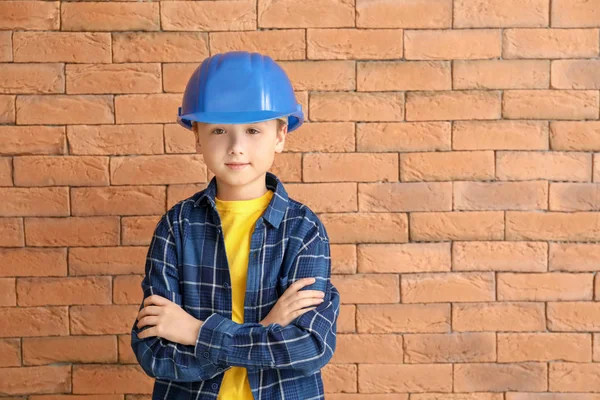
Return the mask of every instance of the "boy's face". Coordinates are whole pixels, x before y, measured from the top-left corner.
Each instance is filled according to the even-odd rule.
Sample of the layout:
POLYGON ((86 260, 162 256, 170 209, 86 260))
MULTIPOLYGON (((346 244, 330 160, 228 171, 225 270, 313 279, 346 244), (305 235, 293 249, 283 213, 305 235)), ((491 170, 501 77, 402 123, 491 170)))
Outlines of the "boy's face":
POLYGON ((287 132, 287 125, 278 130, 279 123, 276 119, 266 121, 244 124, 211 124, 199 122, 192 123, 196 138, 196 149, 199 154, 203 154, 206 165, 217 177, 232 185, 244 185, 263 175, 272 166, 275 154, 283 151, 285 139, 287 132), (250 163, 245 168, 237 170, 230 168, 225 163, 250 163))

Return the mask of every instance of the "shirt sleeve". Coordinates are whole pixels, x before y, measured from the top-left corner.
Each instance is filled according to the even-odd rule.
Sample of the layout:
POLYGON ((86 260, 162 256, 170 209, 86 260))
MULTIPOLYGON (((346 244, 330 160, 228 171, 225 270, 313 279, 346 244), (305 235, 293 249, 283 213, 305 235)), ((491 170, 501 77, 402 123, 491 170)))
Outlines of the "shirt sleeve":
MULTIPOLYGON (((186 345, 174 342, 155 336, 139 339, 138 334, 149 326, 139 329, 136 319, 131 332, 131 346, 138 362, 146 374, 154 378, 182 382, 190 382, 208 379, 224 370, 227 366, 217 365, 210 360, 196 357, 193 345, 186 345)), ((145 275, 141 283, 144 300, 151 295, 158 295, 166 298, 182 307, 182 296, 179 290, 179 280, 176 243, 174 235, 178 235, 179 230, 174 234, 173 223, 169 220, 167 212, 161 219, 157 225, 148 250, 145 267, 145 275)), ((139 309, 143 309, 143 299, 139 309)))
POLYGON ((204 322, 200 329, 194 353, 214 363, 223 363, 227 365, 244 367, 250 370, 270 368, 283 369, 294 369, 306 376, 314 374, 328 363, 334 353, 336 346, 336 328, 340 305, 340 293, 330 282, 331 264, 329 241, 318 236, 309 245, 298 252, 288 276, 289 282, 309 277, 316 277, 316 282, 299 290, 320 290, 325 292, 324 301, 313 310, 304 313, 284 327, 276 323, 265 326, 259 323, 237 323, 217 313, 211 314, 204 322))

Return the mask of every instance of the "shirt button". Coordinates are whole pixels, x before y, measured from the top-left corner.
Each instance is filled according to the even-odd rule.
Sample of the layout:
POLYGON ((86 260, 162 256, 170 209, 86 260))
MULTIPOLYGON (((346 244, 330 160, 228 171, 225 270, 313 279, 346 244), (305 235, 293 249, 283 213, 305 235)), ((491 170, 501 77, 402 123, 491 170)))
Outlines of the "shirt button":
POLYGON ((217 370, 218 372, 222 372, 223 370, 224 369, 219 367, 217 370))
POLYGON ((228 288, 229 286, 227 282, 226 281, 223 285, 224 288, 228 288))
POLYGON ((218 384, 217 383, 213 383, 211 387, 212 387, 213 390, 216 390, 218 388, 218 384))
POLYGON ((205 358, 209 358, 209 352, 204 352, 203 354, 205 358))

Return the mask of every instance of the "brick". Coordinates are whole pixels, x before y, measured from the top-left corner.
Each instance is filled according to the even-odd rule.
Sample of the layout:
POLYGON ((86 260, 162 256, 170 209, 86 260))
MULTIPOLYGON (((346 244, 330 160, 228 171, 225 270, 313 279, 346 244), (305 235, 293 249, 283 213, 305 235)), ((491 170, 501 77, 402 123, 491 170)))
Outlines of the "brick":
POLYGON ((391 243, 404 243, 408 241, 408 221, 406 213, 324 213, 319 216, 324 225, 326 225, 329 233, 331 243, 376 243, 380 242, 391 243), (354 227, 357 229, 350 229, 354 227))
POLYGON ((13 186, 13 165, 12 167, 13 162, 11 157, 0 157, 0 186, 13 186))
POLYGON ((403 340, 402 335, 363 334, 359 335, 340 334, 336 337, 337 341, 336 350, 330 362, 334 364, 349 363, 364 363, 399 364, 403 363, 403 350, 402 346, 403 340))
POLYGON ((40 365, 65 362, 78 363, 113 363, 117 361, 117 349, 115 337, 106 335, 107 336, 77 336, 55 337, 27 338, 23 338, 23 363, 27 365, 40 365))
POLYGON ((393 393, 402 392, 418 393, 421 392, 452 392, 452 364, 427 364, 401 365, 359 364, 358 383, 362 393, 380 393, 384 391, 393 393))
POLYGON ((67 142, 65 132, 65 128, 60 126, 0 126, 0 154, 10 155, 31 154, 29 155, 56 154, 66 154, 67 142))
POLYGON ((169 2, 161 3, 160 14, 162 31, 254 31, 257 27, 256 21, 257 17, 256 12, 257 6, 255 1, 248 1, 244 1, 184 2, 169 2))
POLYGON ((326 212, 354 212, 358 211, 358 204, 356 183, 352 182, 342 182, 338 183, 291 183, 284 185, 290 197, 308 206, 312 211, 317 213, 326 212))
MULTIPOLYGON (((187 198, 202 190, 207 187, 207 182, 203 183, 189 184, 183 184, 179 185, 175 184, 171 184, 167 186, 167 209, 169 209, 178 202, 187 198)), ((286 183, 286 191, 288 185, 286 183)))
POLYGON ((553 60, 551 66, 552 88, 561 89, 600 89, 600 79, 595 75, 600 65, 596 60, 553 60))
POLYGON ((357 91, 390 91, 413 90, 452 90, 451 66, 449 61, 382 61, 380 62, 358 62, 357 67, 357 91))
MULTIPOLYGON (((323 383, 329 400, 329 396, 336 396, 334 392, 339 392, 352 393, 345 396, 355 396, 358 390, 357 387, 357 374, 358 366, 355 364, 335 364, 330 362, 321 370, 323 383)), ((408 400, 407 398, 405 399, 398 399, 401 400, 408 400)))
POLYGON ((9 268, 3 268, 0 272, 1 276, 13 276, 17 277, 28 276, 46 277, 53 276, 66 276, 68 272, 67 261, 67 248, 0 248, 0 257, 9 268), (38 267, 43 264, 44 269, 38 267))
POLYGON ((131 331, 131 323, 134 321, 139 309, 139 305, 74 305, 70 307, 70 316, 69 320, 71 329, 71 335, 89 335, 124 334, 131 331))
POLYGON ((337 332, 344 333, 352 332, 356 332, 356 305, 345 305, 341 304, 340 307, 340 313, 337 326, 338 330, 337 332))
POLYGON ((357 246, 357 251, 358 273, 406 273, 436 271, 442 272, 451 270, 451 257, 450 242, 442 243, 415 243, 393 244, 361 244, 357 246))
POLYGON ((500 91, 466 90, 464 91, 438 91, 408 92, 406 95, 406 121, 427 120, 472 120, 501 119, 502 96, 500 91))
POLYGON ((338 288, 344 303, 370 303, 368 304, 396 303, 400 302, 400 294, 399 290, 400 284, 400 280, 398 274, 354 274, 347 276, 336 276, 332 279, 335 287, 338 288))
POLYGON ((162 92, 161 73, 161 66, 157 63, 123 63, 121 64, 66 64, 66 87, 67 93, 74 94, 101 94, 142 93, 162 92))
POLYGON ((244 50, 250 52, 258 52, 262 54, 267 55, 277 61, 282 60, 300 60, 305 58, 306 49, 305 30, 301 29, 288 29, 284 30, 273 30, 230 32, 210 32, 210 53, 213 54, 236 50, 244 50))
POLYGON ((554 392, 596 392, 600 391, 600 365, 591 363, 579 363, 553 362, 549 364, 549 381, 548 390, 554 392))
POLYGON ((583 119, 597 119, 599 115, 598 111, 599 105, 599 98, 598 91, 584 90, 506 90, 503 95, 503 117, 510 119, 564 119, 568 120, 583 119))
MULTIPOLYGON (((0 307, 0 317, 4 322, 2 331, 0 331, 0 337, 20 337, 43 336, 65 336, 69 334, 68 306, 48 306, 46 307, 0 307)), ((5 374, 3 379, 7 377, 7 370, 2 370, 5 374)), ((21 373, 27 372, 24 368, 21 373)), ((2 393, 7 393, 3 389, 2 393)))
POLYGON ((526 181, 524 182, 453 182, 454 187, 453 200, 454 210, 548 210, 548 181, 526 181))
POLYGON ((0 339, 0 350, 3 356, 0 364, 3 368, 8 367, 21 367, 21 338, 16 338, 12 339, 10 338, 8 339, 0 339))
POLYGON ((303 181, 310 182, 371 181, 398 181, 398 158, 396 154, 392 153, 342 153, 314 154, 304 154, 303 161, 303 181), (362 168, 355 168, 360 165, 362 168))
POLYGON ((460 28, 521 27, 545 27, 549 25, 549 2, 546 0, 456 0, 454 4, 454 28, 460 28))
POLYGON ((589 58, 598 56, 598 50, 599 40, 598 29, 555 29, 524 28, 520 29, 505 29, 503 32, 503 40, 502 57, 507 59, 518 58, 546 58, 550 59, 559 58, 589 58))
POLYGON ((353 0, 311 0, 299 2, 295 0, 285 0, 281 1, 265 0, 258 0, 257 4, 258 14, 258 23, 260 28, 313 28, 317 27, 324 28, 354 27, 355 23, 355 6, 353 0))
POLYGON ((357 270, 356 245, 350 244, 335 244, 331 246, 332 270, 332 274, 355 274, 357 270))
MULTIPOLYGON (((0 69, 0 93, 31 94, 38 94, 61 93, 65 93, 65 79, 63 71, 65 65, 58 63, 48 63, 16 64, 8 63, 2 65, 0 69)), ((1 6, 5 2, 0 2, 1 6)))
POLYGON ((197 62, 186 63, 182 62, 180 63, 162 63, 162 83, 164 92, 183 93, 185 89, 189 79, 193 73, 201 64, 197 62))
POLYGON ((167 184, 186 183, 196 183, 202 177, 206 176, 206 166, 201 156, 195 155, 168 155, 146 156, 118 157, 112 157, 110 162, 111 180, 112 185, 167 184))
POLYGON ((550 145, 552 150, 579 151, 600 151, 600 121, 550 121, 550 145))
POLYGON ((2 204, 2 209, 0 212, 0 217, 47 216, 67 216, 70 214, 69 205, 69 189, 66 187, 50 187, 48 188, 0 188, 0 204, 2 204))
POLYGON ((548 121, 492 120, 468 121, 454 121, 452 128, 452 150, 549 150, 549 136, 548 121))
POLYGON ((403 30, 399 29, 307 29, 307 59, 374 59, 378 60, 393 59, 397 59, 403 57, 403 30))
POLYGON ((454 63, 452 88, 455 89, 548 89, 550 84, 550 62, 545 60, 457 60, 454 63))
MULTIPOLYGON (((277 153, 271 168, 270 171, 280 178, 281 181, 286 182, 302 182, 302 153, 277 153)), ((215 175, 209 175, 209 181, 213 176, 215 175)))
POLYGON ((141 283, 145 275, 124 275, 115 277, 113 282, 113 304, 133 304, 140 305, 143 300, 143 292, 141 288, 141 283))
POLYGON ((443 333, 439 334, 408 334, 404 335, 405 348, 405 359, 407 363, 415 364, 432 363, 454 363, 477 362, 492 362, 496 360, 496 339, 494 333, 443 333))
POLYGON ((573 362, 591 362, 592 336, 587 334, 549 333, 543 332, 541 333, 498 333, 498 362, 524 362, 531 361, 552 363, 556 360, 563 360, 573 362))
POLYGON ((510 242, 488 241, 481 241, 477 242, 454 242, 452 249, 452 271, 507 271, 530 272, 542 272, 547 271, 548 259, 548 244, 544 242, 510 242))
POLYGON ((580 152, 522 152, 500 151, 496 153, 496 175, 499 180, 529 180, 538 179, 576 181, 591 181, 592 171, 592 159, 591 154, 580 152))
POLYGON ((120 231, 119 221, 119 217, 80 217, 58 218, 35 218, 31 217, 24 220, 27 246, 64 247, 62 246, 102 246, 115 245, 119 244, 120 231))
POLYGON ((400 92, 390 92, 386 93, 374 92, 317 92, 310 95, 310 104, 309 115, 311 121, 400 121, 404 119, 404 93, 400 92))
POLYGON ((109 3, 97 2, 76 2, 66 1, 61 6, 61 30, 66 31, 153 31, 160 30, 159 4, 154 2, 109 3))
POLYGON ((0 14, 4 16, 0 21, 0 29, 5 30, 26 30, 30 31, 37 30, 56 30, 60 29, 60 21, 59 14, 60 2, 56 1, 45 1, 41 2, 35 1, 2 1, 0 4, 0 14))
POLYGON ((320 152, 324 153, 347 152, 354 152, 356 147, 355 130, 355 124, 351 122, 309 122, 305 121, 299 130, 287 135, 285 140, 284 152, 320 152), (322 134, 327 131, 327 135, 322 134))
POLYGON ((416 213, 410 214, 411 240, 420 241, 470 240, 499 240, 504 238, 504 213, 501 211, 472 211, 468 212, 436 212, 416 213))
POLYGON ((71 365, 49 365, 47 366, 42 366, 3 368, 3 379, 0 383, 0 392, 6 395, 52 394, 59 394, 71 391, 71 365), (31 384, 35 381, 35 385, 31 384))
POLYGON ((323 61, 282 61, 278 63, 284 69, 296 91, 350 91, 356 89, 356 62, 352 60, 325 60, 323 61))
POLYGON ((600 302, 586 301, 574 301, 570 302, 548 302, 547 309, 548 329, 551 331, 582 331, 586 332, 591 331, 597 331, 600 327, 600 302))
POLYGON ((424 152, 404 153, 400 154, 400 177, 403 182, 418 181, 474 180, 488 180, 494 178, 494 153, 491 151, 445 151, 441 152, 424 152))
POLYGON ((550 243, 549 256, 549 271, 571 271, 576 272, 593 271, 597 271, 600 263, 600 244, 592 243, 550 243))
POLYGON ((16 120, 16 106, 15 104, 16 100, 16 96, 12 95, 0 95, 0 123, 14 124, 16 120))
POLYGON ((357 151, 366 152, 382 152, 397 151, 401 152, 416 151, 429 151, 452 150, 451 137, 451 126, 449 122, 443 121, 424 121, 422 122, 401 122, 379 123, 358 123, 356 131, 357 151))
POLYGON ((200 150, 196 146, 196 137, 193 132, 184 128, 177 123, 173 124, 164 124, 164 141, 166 153, 196 153, 200 150))
MULTIPOLYGON (((0 306, 7 307, 12 307, 16 306, 17 299, 15 287, 16 287, 16 278, 0 278, 0 287, 1 291, 0 298, 0 306)), ((2 364, 7 364, 7 362, 3 362, 2 364)), ((0 344, 0 350, 2 347, 0 344)))
POLYGON ((382 2, 367 0, 356 0, 356 26, 362 28, 450 28, 452 25, 452 0, 413 0, 409 2, 400 1, 394 2, 382 2))
POLYGON ((13 53, 12 42, 12 36, 13 32, 9 31, 0 31, 0 62, 8 62, 13 61, 13 56, 12 51, 13 53))
POLYGON ((493 331, 520 332, 545 330, 546 326, 545 318, 544 303, 522 302, 489 302, 487 303, 461 303, 453 305, 452 314, 452 327, 453 331, 461 332, 468 331, 493 331))
POLYGON ((600 6, 597 0, 581 2, 575 2, 567 0, 554 0, 550 3, 552 4, 551 15, 552 27, 574 27, 578 28, 583 27, 598 27, 600 20, 600 15, 598 12, 600 6))
POLYGON ((23 218, 0 218, 0 246, 5 247, 23 247, 25 242, 24 238, 23 218))
POLYGON ((125 32, 121 33, 112 33, 113 62, 117 63, 130 62, 183 62, 200 61, 209 56, 208 41, 208 34, 203 32, 136 32, 134 33, 125 32))
POLYGON ((597 223, 600 223, 598 213, 590 212, 578 212, 570 213, 556 212, 538 213, 534 212, 506 211, 506 240, 524 240, 579 241, 597 241, 600 235, 595 227, 597 223))
POLYGON ((556 211, 595 211, 600 209, 600 198, 597 193, 600 193, 600 183, 568 183, 550 182, 549 205, 549 210, 556 211))
POLYGON ((161 124, 135 124, 133 125, 71 125, 67 126, 67 134, 69 146, 69 154, 74 155, 109 155, 160 154, 164 154, 163 143, 163 129, 161 124))
POLYGON ((360 211, 375 211, 398 212, 425 211, 448 211, 452 210, 452 182, 417 182, 405 183, 392 182, 388 183, 358 183, 360 211))
POLYGON ((162 216, 160 215, 156 215, 152 216, 144 216, 124 217, 121 219, 122 231, 122 244, 127 246, 132 245, 144 245, 148 246, 150 243, 157 224, 162 216))
POLYGON ((447 333, 450 329, 450 304, 443 304, 407 304, 385 305, 358 305, 356 318, 357 324, 357 333, 447 333))
POLYGON ((539 392, 547 390, 547 379, 548 371, 546 363, 540 363, 531 362, 527 363, 512 363, 500 364, 488 363, 456 364, 454 370, 454 390, 459 392, 492 391, 518 391, 539 392))
POLYGON ((108 157, 96 156, 22 156, 14 158, 15 180, 15 186, 61 186, 65 185, 84 186, 104 186, 109 184, 109 162, 108 157))
POLYGON ((125 186, 123 187, 111 187, 93 188, 89 187, 75 188, 71 188, 71 194, 72 216, 78 216, 113 215, 151 215, 163 213, 167 211, 165 206, 166 200, 166 191, 164 186, 125 186))
POLYGON ((112 278, 108 276, 104 277, 32 278, 20 278, 17 282, 17 291, 19 302, 19 306, 24 306, 28 307, 35 306, 58 305, 89 304, 112 304, 112 278))
POLYGON ((180 94, 167 94, 162 93, 158 94, 143 94, 121 95, 115 97, 116 123, 165 123, 176 122, 178 108, 181 104, 182 98, 180 94))
POLYGON ((17 124, 53 124, 57 125, 62 124, 110 124, 114 123, 114 108, 112 95, 24 95, 17 98, 16 102, 17 118, 16 120, 17 124))
POLYGON ((102 397, 106 397, 105 393, 110 389, 110 393, 151 393, 155 380, 147 375, 139 365, 77 365, 73 367, 73 376, 74 388, 73 393, 81 395, 96 394, 102 397), (98 382, 107 382, 103 385, 99 385, 98 382))
POLYGON ((57 62, 80 63, 107 63, 111 62, 111 34, 98 32, 22 32, 18 31, 13 33, 14 57, 14 62, 57 62))
POLYGON ((484 301, 494 301, 496 292, 494 275, 490 272, 455 272, 451 273, 434 273, 406 274, 401 277, 401 283, 402 303, 441 303, 452 302, 452 303, 484 301))
POLYGON ((433 30, 424 30, 406 30, 404 33, 404 45, 405 51, 404 58, 407 60, 440 60, 463 59, 488 59, 501 57, 501 36, 500 31, 495 29, 433 30))
POLYGON ((119 247, 102 247, 94 248, 80 247, 70 248, 68 257, 69 267, 69 275, 73 276, 86 275, 109 275, 132 274, 139 274, 144 273, 144 266, 148 250, 148 246, 121 246, 119 247))
POLYGON ((497 276, 497 292, 498 300, 505 301, 561 301, 584 300, 592 300, 594 292, 593 283, 594 278, 593 274, 550 273, 542 274, 531 274, 499 273, 497 276))

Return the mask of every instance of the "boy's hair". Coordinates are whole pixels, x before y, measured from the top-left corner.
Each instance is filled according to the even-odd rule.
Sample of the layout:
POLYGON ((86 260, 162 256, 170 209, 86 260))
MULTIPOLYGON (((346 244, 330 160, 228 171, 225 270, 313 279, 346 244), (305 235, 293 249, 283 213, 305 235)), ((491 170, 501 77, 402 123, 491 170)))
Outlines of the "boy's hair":
MULTIPOLYGON (((288 118, 286 117, 279 117, 281 118, 277 118, 277 131, 279 132, 283 127, 288 125, 288 118)), ((196 133, 197 121, 192 121, 192 130, 196 133)))

